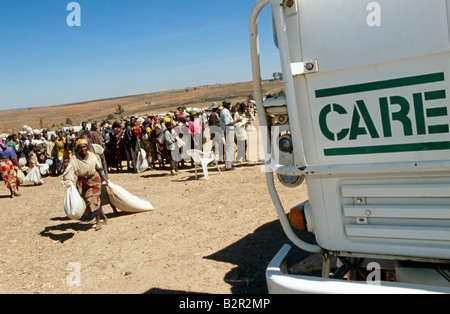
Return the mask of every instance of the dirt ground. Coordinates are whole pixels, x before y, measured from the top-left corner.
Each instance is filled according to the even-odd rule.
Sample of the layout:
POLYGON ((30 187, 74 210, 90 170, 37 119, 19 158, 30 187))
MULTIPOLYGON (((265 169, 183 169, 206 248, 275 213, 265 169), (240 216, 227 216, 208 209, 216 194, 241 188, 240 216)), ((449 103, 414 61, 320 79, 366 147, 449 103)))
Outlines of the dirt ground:
MULTIPOLYGON (((109 205, 104 207, 109 222, 100 231, 96 231, 94 222, 75 221, 67 218, 63 209, 64 188, 60 182, 61 177, 45 177, 43 185, 37 186, 27 183, 21 187, 22 196, 11 199, 4 183, 0 181, 0 293, 15 294, 87 294, 198 293, 219 294, 266 293, 265 268, 284 243, 290 243, 282 230, 266 187, 265 175, 259 162, 245 162, 236 165, 235 171, 223 171, 224 165, 220 165, 221 173, 213 166, 209 167, 210 181, 205 180, 201 171, 196 181, 193 167, 182 168, 178 176, 169 176, 169 170, 148 170, 140 174, 124 172, 110 173, 110 180, 135 195, 148 199, 154 207, 155 211, 133 214, 121 212, 116 216, 109 205)), ((277 184, 283 203, 287 209, 307 199, 306 185, 291 189, 277 184)), ((306 268, 313 269, 318 256, 292 249, 297 261, 303 261, 306 268)))

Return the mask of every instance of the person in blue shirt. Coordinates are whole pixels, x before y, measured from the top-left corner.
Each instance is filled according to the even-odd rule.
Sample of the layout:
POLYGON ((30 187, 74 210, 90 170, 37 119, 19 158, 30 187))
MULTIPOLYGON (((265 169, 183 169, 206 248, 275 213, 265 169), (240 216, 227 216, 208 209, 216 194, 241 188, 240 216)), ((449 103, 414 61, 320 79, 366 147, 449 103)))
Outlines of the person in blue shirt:
POLYGON ((231 114, 230 110, 231 106, 231 102, 226 99, 223 103, 223 108, 220 114, 220 126, 224 132, 225 140, 225 170, 234 170, 234 137, 235 136, 234 131, 234 124, 241 122, 241 119, 234 120, 231 114))

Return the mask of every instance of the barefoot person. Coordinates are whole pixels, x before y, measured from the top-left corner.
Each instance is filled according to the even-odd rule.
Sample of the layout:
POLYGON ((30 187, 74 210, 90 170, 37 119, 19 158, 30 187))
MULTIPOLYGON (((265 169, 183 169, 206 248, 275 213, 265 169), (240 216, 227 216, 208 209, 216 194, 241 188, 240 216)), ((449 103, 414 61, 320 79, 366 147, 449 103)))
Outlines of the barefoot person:
POLYGON ((86 214, 91 214, 91 217, 96 217, 96 230, 100 230, 102 226, 100 220, 100 216, 104 219, 104 223, 107 224, 107 219, 102 209, 100 197, 101 193, 101 185, 102 181, 107 181, 107 175, 105 176, 100 172, 101 167, 99 162, 94 153, 88 151, 88 142, 84 139, 78 139, 75 145, 75 149, 76 153, 71 157, 69 165, 73 167, 75 175, 78 177, 77 186, 78 190, 85 201, 86 205, 86 214))
POLYGON ((1 174, 6 185, 10 191, 12 199, 15 196, 20 196, 20 193, 18 191, 17 174, 18 164, 18 160, 17 156, 15 152, 12 148, 7 146, 1 138, 0 141, 0 166, 1 174))

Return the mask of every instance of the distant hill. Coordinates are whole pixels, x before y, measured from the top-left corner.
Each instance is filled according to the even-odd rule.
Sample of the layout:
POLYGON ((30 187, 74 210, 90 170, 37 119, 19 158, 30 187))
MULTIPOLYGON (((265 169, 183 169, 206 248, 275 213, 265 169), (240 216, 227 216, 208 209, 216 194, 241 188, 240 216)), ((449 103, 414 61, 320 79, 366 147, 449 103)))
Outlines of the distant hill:
MULTIPOLYGON (((142 115, 163 113, 174 110, 178 107, 195 108, 201 108, 210 107, 213 102, 220 102, 225 99, 230 99, 233 103, 246 100, 248 95, 253 94, 252 82, 222 84, 193 87, 182 89, 157 92, 98 100, 87 101, 76 103, 34 108, 9 110, 0 112, 0 133, 17 133, 25 124, 34 129, 47 128, 52 131, 66 125, 66 120, 70 120, 74 124, 79 124, 83 121, 90 122, 106 120, 108 116, 114 115, 119 103, 124 110, 122 116, 127 117, 134 115, 142 115)), ((263 93, 274 93, 284 88, 282 81, 263 81, 263 93)))

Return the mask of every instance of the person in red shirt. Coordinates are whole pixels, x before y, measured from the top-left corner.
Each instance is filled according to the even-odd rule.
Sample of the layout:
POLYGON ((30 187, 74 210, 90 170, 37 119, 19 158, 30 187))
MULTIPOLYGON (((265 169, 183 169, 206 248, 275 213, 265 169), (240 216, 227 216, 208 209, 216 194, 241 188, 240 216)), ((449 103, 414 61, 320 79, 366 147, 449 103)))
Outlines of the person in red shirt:
POLYGON ((202 125, 199 120, 197 113, 193 112, 190 112, 189 123, 189 132, 191 136, 191 147, 195 149, 202 150, 202 125))
POLYGON ((7 146, 0 137, 0 168, 1 174, 6 185, 10 191, 11 195, 9 196, 12 198, 15 196, 20 196, 20 193, 18 191, 17 172, 18 166, 18 160, 17 156, 15 152, 12 148, 7 146))

